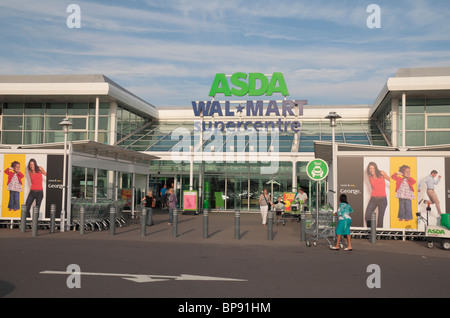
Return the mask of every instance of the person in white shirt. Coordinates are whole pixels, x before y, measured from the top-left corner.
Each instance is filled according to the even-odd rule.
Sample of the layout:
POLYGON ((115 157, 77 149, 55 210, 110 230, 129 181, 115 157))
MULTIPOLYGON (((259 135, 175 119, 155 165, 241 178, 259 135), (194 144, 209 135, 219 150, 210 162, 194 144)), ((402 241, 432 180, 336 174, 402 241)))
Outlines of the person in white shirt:
POLYGON ((426 184, 427 188, 427 194, 430 200, 431 204, 435 204, 437 210, 439 214, 441 214, 440 203, 440 202, 434 190, 435 186, 440 182, 441 176, 439 175, 437 180, 435 179, 438 174, 437 170, 432 170, 430 174, 426 177, 421 180, 418 187, 418 192, 420 192, 423 184, 426 184))
POLYGON ((303 201, 304 205, 305 204, 308 198, 307 194, 305 193, 301 187, 300 187, 294 198, 294 200, 298 200, 303 201))

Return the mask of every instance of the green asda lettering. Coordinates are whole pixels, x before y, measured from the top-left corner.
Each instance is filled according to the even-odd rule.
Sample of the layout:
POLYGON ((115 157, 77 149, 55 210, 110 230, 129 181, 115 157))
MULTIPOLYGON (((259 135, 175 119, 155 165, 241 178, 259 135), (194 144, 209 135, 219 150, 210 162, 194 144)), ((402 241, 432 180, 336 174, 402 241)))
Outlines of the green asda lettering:
POLYGON ((427 234, 445 234, 445 231, 444 230, 434 229, 428 229, 427 234))
POLYGON ((279 93, 285 96, 290 96, 282 72, 277 72, 273 73, 270 79, 265 75, 261 73, 250 73, 248 74, 240 72, 236 72, 230 77, 231 89, 226 76, 224 73, 217 73, 214 79, 209 95, 213 97, 217 94, 221 93, 227 96, 244 96, 248 94, 248 96, 260 96, 262 95, 271 96, 275 93, 279 93))

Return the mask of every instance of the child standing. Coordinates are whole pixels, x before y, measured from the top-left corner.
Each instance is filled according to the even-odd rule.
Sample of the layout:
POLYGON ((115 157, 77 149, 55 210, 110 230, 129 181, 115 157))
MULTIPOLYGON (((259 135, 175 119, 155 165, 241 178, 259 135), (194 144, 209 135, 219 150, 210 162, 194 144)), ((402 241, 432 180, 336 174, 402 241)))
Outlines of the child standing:
POLYGON ((409 166, 404 165, 399 168, 399 172, 395 173, 390 177, 396 181, 396 196, 399 200, 399 206, 398 217, 399 221, 408 221, 413 219, 412 210, 412 200, 415 199, 414 191, 413 186, 416 182, 411 176, 411 170, 409 166))
POLYGON ((8 206, 9 211, 16 211, 20 209, 20 194, 23 190, 22 184, 22 180, 24 176, 20 171, 20 164, 18 161, 14 161, 9 168, 3 172, 8 175, 7 188, 10 192, 10 197, 9 201, 8 206))
POLYGON ((342 236, 347 236, 348 246, 343 250, 348 251, 352 251, 351 241, 350 234, 350 227, 352 220, 349 214, 353 212, 352 207, 348 204, 346 195, 342 194, 340 197, 340 203, 338 211, 335 215, 339 216, 339 220, 336 231, 337 238, 335 246, 330 249, 335 250, 339 250, 339 248, 342 236))

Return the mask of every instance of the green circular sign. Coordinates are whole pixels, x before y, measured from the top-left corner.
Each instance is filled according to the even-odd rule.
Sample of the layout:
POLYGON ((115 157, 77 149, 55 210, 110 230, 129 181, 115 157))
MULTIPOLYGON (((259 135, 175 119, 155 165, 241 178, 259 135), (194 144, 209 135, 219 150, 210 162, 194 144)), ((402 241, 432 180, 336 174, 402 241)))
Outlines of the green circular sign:
POLYGON ((309 178, 313 180, 318 181, 322 180, 327 177, 328 173, 329 170, 328 165, 324 160, 320 159, 314 159, 307 164, 306 171, 309 178))

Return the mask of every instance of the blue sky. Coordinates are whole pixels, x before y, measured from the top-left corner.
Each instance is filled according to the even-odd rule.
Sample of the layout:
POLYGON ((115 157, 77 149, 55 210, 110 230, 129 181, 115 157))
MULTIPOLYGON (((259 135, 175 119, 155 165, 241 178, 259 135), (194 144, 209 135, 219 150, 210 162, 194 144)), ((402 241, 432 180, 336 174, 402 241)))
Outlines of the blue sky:
POLYGON ((402 67, 419 67, 450 66, 450 0, 389 1, 331 0, 302 1, 230 0, 225 1, 173 0, 85 1, 69 0, 0 0, 0 74, 103 74, 155 106, 189 106, 193 100, 206 100, 216 73, 259 72, 266 74, 280 71, 284 74, 291 99, 307 99, 311 105, 371 104, 389 77, 402 67), (66 22, 70 14, 65 10, 73 2, 81 7, 81 29, 68 29, 66 22), (370 14, 365 10, 372 2, 381 8, 381 29, 368 29, 366 21, 370 14))

